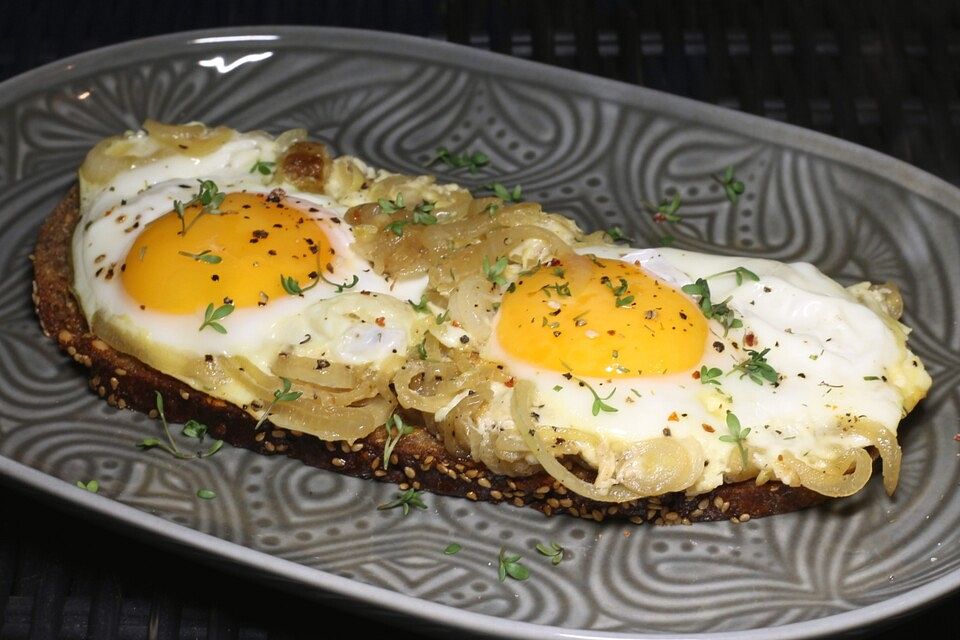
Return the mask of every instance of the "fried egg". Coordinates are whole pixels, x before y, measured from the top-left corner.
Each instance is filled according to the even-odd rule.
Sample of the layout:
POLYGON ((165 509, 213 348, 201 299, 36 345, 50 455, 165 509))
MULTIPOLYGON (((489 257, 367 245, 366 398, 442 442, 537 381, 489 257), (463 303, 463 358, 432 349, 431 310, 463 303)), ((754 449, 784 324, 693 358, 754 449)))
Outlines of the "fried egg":
POLYGON ((131 132, 112 143, 129 162, 107 179, 84 181, 82 216, 73 240, 74 291, 96 334, 122 350, 195 387, 242 406, 254 400, 241 387, 224 378, 214 384, 202 374, 213 356, 241 356, 267 373, 280 353, 352 365, 383 364, 404 357, 418 335, 416 314, 405 304, 380 304, 377 298, 420 299, 426 285, 426 278, 398 282, 379 275, 351 249, 353 233, 342 217, 347 208, 326 195, 298 191, 289 185, 266 184, 278 152, 276 140, 263 134, 224 134, 219 146, 198 156, 190 149, 172 152, 146 132, 131 132))
MULTIPOLYGON (((501 363, 515 379, 528 381, 536 387, 538 424, 561 429, 570 428, 629 445, 665 436, 675 438, 702 452, 705 469, 688 493, 701 493, 720 485, 736 464, 737 442, 727 418, 732 414, 747 434, 740 443, 751 467, 768 470, 786 452, 811 463, 830 458, 836 448, 846 450, 871 444, 862 437, 839 427, 849 420, 870 420, 895 433, 900 420, 925 394, 931 380, 905 343, 906 329, 884 312, 867 285, 845 289, 809 264, 709 255, 674 249, 636 249, 605 246, 579 247, 579 257, 564 263, 556 259, 518 278, 504 296, 482 357, 501 363)), ((488 426, 510 421, 506 398, 485 421, 488 426)))

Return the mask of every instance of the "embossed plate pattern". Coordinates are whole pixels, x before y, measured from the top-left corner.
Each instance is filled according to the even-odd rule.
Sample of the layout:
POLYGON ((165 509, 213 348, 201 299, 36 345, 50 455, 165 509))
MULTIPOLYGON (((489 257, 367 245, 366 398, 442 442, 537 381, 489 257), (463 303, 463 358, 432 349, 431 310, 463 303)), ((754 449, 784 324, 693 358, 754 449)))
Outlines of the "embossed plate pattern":
POLYGON ((450 45, 400 36, 335 29, 283 27, 176 34, 94 51, 39 69, 4 83, 0 92, 0 257, 5 283, 0 299, 0 476, 72 506, 175 546, 299 589, 429 621, 433 630, 452 627, 503 637, 604 637, 707 634, 734 637, 806 637, 862 627, 921 605, 960 586, 960 510, 956 434, 960 404, 960 339, 955 313, 960 306, 960 191, 903 163, 821 135, 618 83, 450 45), (904 472, 895 500, 888 500, 875 479, 861 495, 817 509, 758 521, 661 528, 602 524, 429 495, 430 510, 407 517, 374 509, 394 494, 394 487, 323 473, 295 462, 229 449, 206 461, 180 462, 136 449, 133 443, 157 431, 156 423, 140 415, 112 410, 87 390, 84 377, 39 332, 29 300, 31 272, 28 257, 39 222, 66 190, 85 152, 97 139, 136 126, 147 116, 172 122, 196 119, 243 129, 304 127, 340 152, 356 154, 376 166, 418 173, 438 146, 483 150, 492 162, 478 174, 440 174, 475 187, 496 178, 593 229, 619 223, 637 241, 657 243, 664 230, 639 212, 638 202, 677 190, 684 197, 684 221, 669 230, 686 249, 811 261, 843 282, 896 280, 903 287, 914 348, 935 376, 933 393, 903 425, 904 472), (533 576, 526 582, 497 583, 495 561, 500 546, 523 553, 533 576), (746 184, 746 196, 733 207, 709 177, 732 163, 746 184), (568 560, 555 568, 536 556, 531 545, 550 538, 569 548, 568 560), (79 491, 74 481, 98 477, 101 496, 79 491), (456 557, 440 553, 454 539, 464 546, 456 557), (217 500, 197 500, 200 486, 216 490, 217 500))

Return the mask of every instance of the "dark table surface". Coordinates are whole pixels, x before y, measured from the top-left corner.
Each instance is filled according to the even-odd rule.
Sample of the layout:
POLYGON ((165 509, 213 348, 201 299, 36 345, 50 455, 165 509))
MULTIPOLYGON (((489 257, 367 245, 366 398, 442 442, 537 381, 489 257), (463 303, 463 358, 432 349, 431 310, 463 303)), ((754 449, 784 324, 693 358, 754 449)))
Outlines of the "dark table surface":
MULTIPOLYGON (((360 0, 348 2, 294 0, 215 2, 171 0, 159 3, 33 0, 0 2, 0 80, 61 57, 124 40, 187 29, 260 24, 328 25, 386 30, 448 40, 626 81, 822 131, 891 154, 960 186, 960 2, 832 1, 573 1, 360 0)), ((335 619, 357 632, 388 635, 399 640, 422 637, 297 597, 160 550, 86 520, 56 510, 33 497, 6 488, 0 518, 0 640, 62 638, 226 638, 265 639, 317 637, 335 619)), ((957 637, 952 623, 960 606, 960 595, 956 594, 886 629, 864 630, 868 637, 888 639, 917 634, 928 638, 957 637)))

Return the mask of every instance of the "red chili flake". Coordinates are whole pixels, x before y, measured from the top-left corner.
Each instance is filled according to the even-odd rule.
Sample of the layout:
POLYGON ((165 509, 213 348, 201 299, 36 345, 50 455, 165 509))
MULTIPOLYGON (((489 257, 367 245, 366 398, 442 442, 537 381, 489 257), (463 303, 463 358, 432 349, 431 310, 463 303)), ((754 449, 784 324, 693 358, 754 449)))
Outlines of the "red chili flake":
POLYGON ((505 382, 505 386, 509 388, 513 388, 515 383, 515 380, 512 376, 510 379, 505 382))
POLYGON ((713 433, 715 432, 715 428, 708 424, 704 423, 702 423, 702 427, 705 431, 709 433, 713 433))
POLYGON ((695 371, 692 373, 692 377, 695 379, 700 379, 701 376, 700 371, 695 371))
POLYGON ((744 344, 749 347, 753 347, 756 343, 756 336, 752 333, 747 333, 744 337, 744 344))
POLYGON ((385 326, 385 317, 376 317, 375 322, 378 326, 383 327, 385 326))
POLYGON ((960 442, 960 433, 959 433, 955 435, 954 438, 955 441, 960 442))
POLYGON ((450 322, 452 326, 457 328, 461 327, 461 323, 459 322, 460 321, 454 320, 450 322))
POLYGON ((672 412, 668 418, 668 421, 679 421, 679 418, 676 412, 672 412))
POLYGON ((562 262, 558 259, 554 258, 550 261, 549 266, 552 267, 561 266, 562 262))

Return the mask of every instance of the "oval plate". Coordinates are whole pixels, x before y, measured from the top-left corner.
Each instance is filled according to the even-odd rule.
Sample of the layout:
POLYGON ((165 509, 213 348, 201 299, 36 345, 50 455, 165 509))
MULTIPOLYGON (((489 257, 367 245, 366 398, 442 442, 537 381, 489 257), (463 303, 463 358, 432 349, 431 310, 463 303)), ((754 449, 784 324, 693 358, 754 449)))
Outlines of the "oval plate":
POLYGON ((960 585, 960 510, 956 434, 960 404, 960 336, 955 314, 960 305, 960 191, 899 161, 819 134, 615 82, 444 43, 388 34, 335 29, 272 27, 175 34, 97 50, 37 69, 0 85, 0 262, 6 275, 0 316, 0 472, 5 479, 178 548, 323 598, 367 606, 435 631, 453 628, 501 637, 544 638, 706 634, 742 638, 800 638, 859 629, 927 603, 960 585), (862 279, 899 282, 904 292, 913 346, 936 379, 931 395, 902 426, 903 474, 895 499, 887 499, 876 479, 858 496, 805 512, 738 524, 725 522, 684 527, 643 527, 543 516, 533 511, 428 495, 429 512, 376 511, 396 488, 322 472, 292 461, 228 448, 210 460, 181 462, 135 448, 135 442, 158 433, 158 425, 140 414, 114 411, 88 391, 84 376, 40 333, 30 302, 30 252, 39 223, 66 190, 86 152, 98 139, 139 125, 147 116, 166 121, 200 120, 245 129, 306 128, 333 148, 395 171, 422 173, 438 147, 484 151, 492 161, 477 174, 440 172, 440 177, 478 188, 485 183, 523 184, 523 194, 594 229, 619 224, 636 242, 658 244, 669 232, 678 247, 812 262, 845 284, 862 279), (667 230, 641 211, 640 200, 656 201, 675 191, 683 197, 683 221, 667 230), (524 555, 531 579, 498 583, 496 557, 501 546, 524 555), (747 188, 738 205, 731 205, 714 178, 732 164, 747 188), (557 568, 533 550, 534 543, 550 539, 569 549, 557 568), (75 488, 77 479, 100 479, 99 496, 75 488), (215 490, 216 500, 197 500, 199 486, 215 490), (453 540, 464 546, 455 557, 441 552, 453 540))

